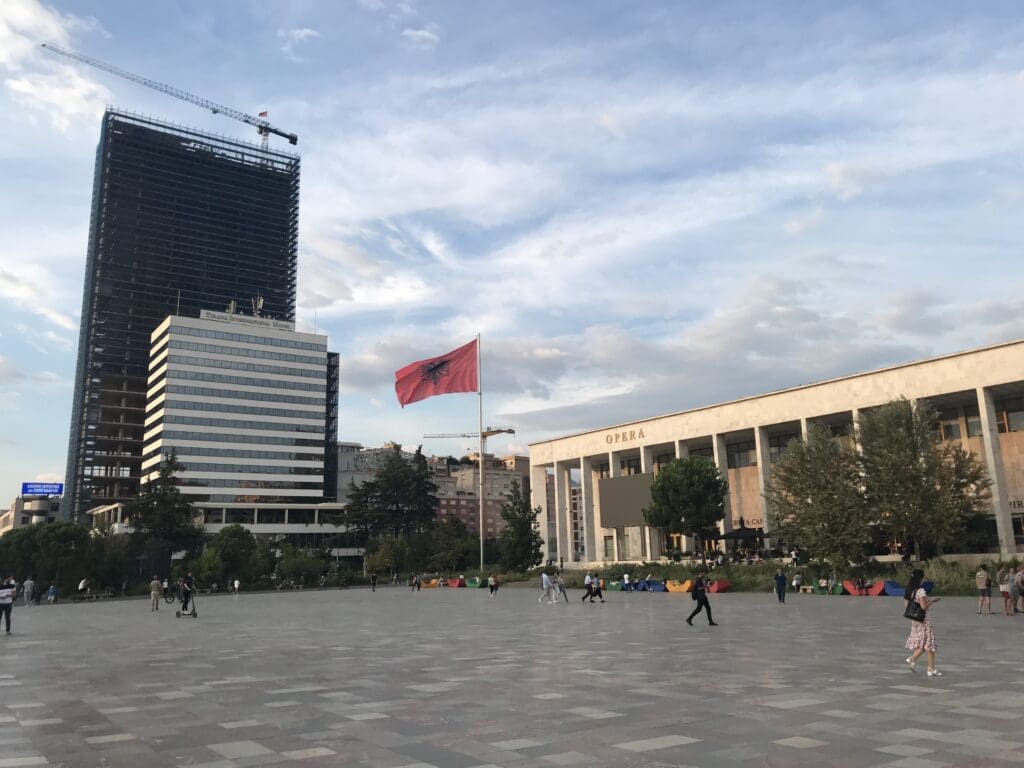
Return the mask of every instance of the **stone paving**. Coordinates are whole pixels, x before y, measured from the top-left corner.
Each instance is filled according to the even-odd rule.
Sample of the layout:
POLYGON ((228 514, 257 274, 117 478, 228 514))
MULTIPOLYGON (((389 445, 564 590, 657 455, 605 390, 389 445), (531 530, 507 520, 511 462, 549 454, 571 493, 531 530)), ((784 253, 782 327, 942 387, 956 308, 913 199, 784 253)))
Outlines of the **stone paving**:
POLYGON ((1024 678, 1020 668, 1024 617, 979 616, 968 598, 947 598, 935 608, 941 678, 930 678, 905 668, 903 644, 909 625, 896 598, 794 596, 782 607, 768 594, 712 595, 717 628, 698 617, 692 629, 682 621, 693 605, 687 595, 610 593, 607 604, 581 604, 578 590, 569 604, 537 604, 537 590, 507 586, 492 600, 485 590, 425 590, 385 587, 375 593, 362 589, 200 598, 198 619, 177 619, 165 603, 155 615, 143 599, 14 609, 14 635, 0 638, 0 766, 143 767, 340 766, 344 768, 526 768, 536 766, 886 766, 908 768, 1024 765, 1024 678))

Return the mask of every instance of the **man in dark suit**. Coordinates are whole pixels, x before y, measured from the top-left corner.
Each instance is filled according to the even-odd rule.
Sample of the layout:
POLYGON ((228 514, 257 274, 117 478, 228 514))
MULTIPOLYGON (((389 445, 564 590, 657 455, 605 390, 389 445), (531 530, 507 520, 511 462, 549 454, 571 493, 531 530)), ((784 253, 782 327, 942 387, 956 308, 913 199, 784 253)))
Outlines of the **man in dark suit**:
POLYGON ((686 620, 686 623, 691 626, 693 625, 692 619, 699 614, 702 609, 706 610, 708 621, 710 626, 717 626, 717 623, 713 621, 710 604, 707 597, 706 591, 710 585, 707 579, 706 571, 701 571, 694 581, 691 594, 692 598, 697 604, 693 611, 686 620))

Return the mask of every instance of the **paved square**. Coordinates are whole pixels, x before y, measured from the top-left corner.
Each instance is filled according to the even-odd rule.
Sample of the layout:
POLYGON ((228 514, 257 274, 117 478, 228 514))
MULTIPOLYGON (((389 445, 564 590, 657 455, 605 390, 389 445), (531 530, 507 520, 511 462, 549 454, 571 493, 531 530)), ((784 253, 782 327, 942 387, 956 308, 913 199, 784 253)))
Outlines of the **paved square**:
POLYGON ((978 616, 970 598, 946 598, 936 609, 940 679, 912 673, 903 663, 908 625, 899 599, 793 596, 781 607, 767 594, 712 595, 717 627, 682 622, 692 603, 686 595, 611 593, 607 604, 537 604, 537 590, 507 586, 492 600, 485 590, 353 590, 200 598, 198 620, 176 619, 169 605, 152 615, 146 600, 14 609, 14 635, 0 638, 0 765, 123 768, 289 766, 341 766, 345 768, 525 768, 576 765, 636 768, 671 766, 1020 766, 1024 752, 1024 679, 1020 665, 1024 617, 978 616))

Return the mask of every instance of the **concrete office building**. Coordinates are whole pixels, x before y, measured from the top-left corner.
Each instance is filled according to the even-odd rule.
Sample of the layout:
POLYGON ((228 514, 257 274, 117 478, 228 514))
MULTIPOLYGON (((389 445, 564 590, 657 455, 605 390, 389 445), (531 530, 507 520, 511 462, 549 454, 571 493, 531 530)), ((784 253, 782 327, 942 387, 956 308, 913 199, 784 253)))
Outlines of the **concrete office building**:
POLYGON ((233 301, 244 307, 260 296, 265 314, 288 322, 295 319, 300 161, 299 156, 109 108, 105 113, 97 149, 66 473, 65 514, 76 519, 92 506, 126 501, 137 495, 140 477, 147 369, 152 331, 169 313, 196 317, 201 309, 224 309, 233 301))
POLYGON ((169 316, 152 332, 142 465, 143 484, 156 475, 162 461, 174 451, 185 469, 177 477, 181 492, 207 519, 249 519, 254 506, 269 504, 311 504, 324 502, 325 437, 328 412, 328 364, 327 337, 316 334, 296 332, 292 322, 203 311, 199 318, 169 316))
POLYGON ((645 525, 641 509, 650 502, 650 483, 659 466, 675 458, 698 454, 712 458, 730 483, 724 529, 738 527, 741 517, 748 527, 765 529, 766 510, 763 492, 770 478, 771 466, 791 439, 805 433, 811 421, 827 426, 851 448, 855 441, 859 414, 900 397, 929 404, 941 414, 941 438, 959 441, 982 460, 992 481, 993 545, 1005 556, 1024 544, 1024 339, 672 414, 615 425, 535 443, 529 447, 534 506, 542 506, 542 530, 547 534, 549 558, 581 563, 654 560, 668 548, 690 549, 690 541, 663 542, 658 532, 645 525), (574 519, 572 483, 579 482, 578 509, 574 519), (544 490, 549 482, 553 485, 552 500, 544 490), (583 551, 575 550, 580 537, 583 551))
POLYGON ((17 496, 11 503, 7 510, 0 511, 0 537, 21 527, 30 525, 52 523, 60 519, 61 497, 44 495, 17 496))
MULTIPOLYGON (((438 518, 455 517, 461 520, 472 534, 478 537, 480 527, 478 454, 470 454, 471 464, 449 464, 445 462, 434 462, 434 480, 438 488, 438 518)), ((485 538, 494 538, 504 530, 505 524, 500 512, 507 500, 513 481, 518 482, 528 499, 530 494, 528 466, 526 457, 512 456, 499 459, 485 453, 484 464, 484 514, 485 538)))

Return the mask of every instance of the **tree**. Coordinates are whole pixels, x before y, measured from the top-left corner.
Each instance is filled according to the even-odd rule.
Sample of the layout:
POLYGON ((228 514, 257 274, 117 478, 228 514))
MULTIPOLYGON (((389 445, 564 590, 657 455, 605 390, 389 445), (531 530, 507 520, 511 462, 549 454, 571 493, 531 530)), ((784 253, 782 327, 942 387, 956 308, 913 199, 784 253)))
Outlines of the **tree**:
POLYGON ((371 538, 382 535, 401 536, 425 531, 433 525, 438 503, 436 485, 433 481, 429 467, 419 448, 410 460, 402 454, 400 447, 396 445, 383 461, 370 480, 360 484, 351 483, 347 508, 348 523, 371 538))
POLYGON ((325 573, 328 568, 328 558, 325 553, 309 550, 301 550, 289 544, 284 544, 281 550, 281 555, 277 563, 277 574, 282 579, 288 579, 303 585, 311 583, 325 573))
POLYGON ((198 563, 197 570, 197 575, 200 583, 207 587, 224 584, 225 567, 219 554, 218 550, 211 546, 204 549, 198 563))
POLYGON ((259 544, 251 531, 239 524, 231 524, 221 529, 207 546, 207 550, 212 549, 216 551, 222 564, 222 576, 231 579, 237 578, 249 586, 267 574, 270 568, 265 551, 259 544))
POLYGON ((937 435, 938 414, 929 407, 915 406, 905 399, 900 399, 863 414, 860 421, 861 465, 869 503, 892 538, 920 553, 954 543, 963 534, 970 519, 985 510, 990 482, 983 467, 974 455, 952 442, 941 443, 937 435))
POLYGON ((862 489, 861 472, 857 456, 842 449, 826 427, 812 423, 806 440, 793 440, 773 466, 771 478, 766 492, 772 536, 812 554, 829 560, 832 564, 844 567, 850 562, 862 562, 871 536, 872 516, 862 489))
POLYGON ((698 538, 703 561, 705 557, 705 542, 717 533, 717 523, 723 519, 728 483, 714 463, 705 457, 691 456, 684 459, 675 459, 660 468, 652 483, 650 506, 644 509, 644 517, 650 525, 669 533, 680 533, 698 538))
POLYGON ((464 569, 471 561, 476 551, 477 540, 468 530, 465 524, 456 517, 447 517, 434 526, 431 532, 431 544, 432 554, 429 565, 431 569, 443 572, 451 572, 464 569))
POLYGON ((530 508, 529 501, 517 481, 513 480, 500 513, 506 525, 498 537, 499 561, 505 571, 523 572, 541 563, 543 559, 543 539, 540 535, 538 517, 541 512, 541 507, 530 508))
POLYGON ((170 573, 171 557, 175 551, 191 551, 201 543, 202 531, 196 524, 191 505, 181 497, 174 475, 184 469, 173 453, 161 463, 157 477, 142 486, 139 496, 127 505, 126 512, 133 529, 132 537, 136 550, 148 554, 150 568, 145 569, 162 576, 170 573))

